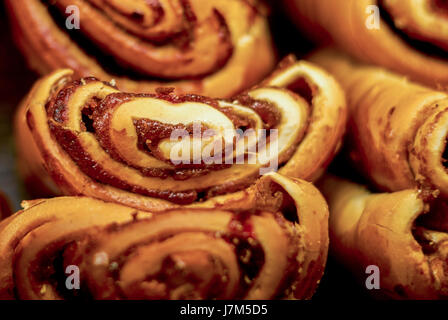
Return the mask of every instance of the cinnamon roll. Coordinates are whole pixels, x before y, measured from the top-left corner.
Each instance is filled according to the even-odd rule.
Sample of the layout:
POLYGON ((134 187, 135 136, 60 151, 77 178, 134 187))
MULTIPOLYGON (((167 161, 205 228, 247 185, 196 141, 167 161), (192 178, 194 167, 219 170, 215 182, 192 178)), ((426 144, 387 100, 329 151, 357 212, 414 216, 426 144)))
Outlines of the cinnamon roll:
POLYGON ((373 291, 387 297, 402 299, 448 299, 448 211, 447 202, 435 199, 435 195, 420 189, 409 189, 392 193, 371 194, 365 187, 334 177, 326 177, 319 185, 328 201, 330 209, 330 231, 331 251, 340 261, 351 269, 356 277, 364 282, 368 276, 365 269, 369 266, 377 266, 379 271, 380 287, 373 291))
POLYGON ((5 299, 238 299, 309 298, 318 284, 325 264, 328 244, 328 208, 319 191, 308 182, 288 178, 272 172, 259 180, 245 195, 246 208, 232 209, 225 205, 206 209, 180 208, 157 213, 140 211, 129 207, 85 197, 65 197, 24 202, 25 209, 0 223, 0 298, 5 299))
POLYGON ((123 90, 134 92, 151 92, 162 84, 176 87, 177 93, 193 93, 211 96, 228 97, 257 83, 273 69, 275 61, 274 51, 268 26, 265 5, 257 0, 155 0, 151 1, 107 0, 59 0, 55 1, 41 0, 7 0, 7 5, 16 41, 33 69, 43 75, 60 68, 73 68, 76 77, 94 76, 107 80, 115 79, 123 90))
POLYGON ((59 70, 39 80, 22 104, 16 119, 17 145, 22 173, 26 181, 38 184, 38 191, 58 192, 67 195, 82 195, 119 203, 143 210, 161 210, 179 205, 202 205, 224 202, 229 193, 238 192, 250 186, 264 173, 277 170, 284 175, 312 181, 322 173, 338 149, 345 126, 345 98, 337 82, 319 68, 305 61, 297 62, 291 57, 284 61, 275 72, 257 87, 229 100, 218 100, 196 95, 176 95, 169 89, 161 88, 154 94, 133 94, 121 92, 112 84, 92 78, 74 79, 71 70, 59 70))
POLYGON ((363 61, 379 65, 394 71, 408 76, 413 80, 436 88, 448 85, 448 6, 444 0, 344 0, 340 1, 328 0, 285 0, 288 10, 297 24, 315 38, 326 42, 333 42, 347 53, 363 61))
POLYGON ((345 90, 350 111, 349 121, 348 148, 352 160, 379 189, 387 191, 397 191, 416 187, 437 192, 444 198, 448 197, 447 143, 448 131, 448 95, 444 92, 435 90, 413 83, 402 77, 379 68, 361 65, 334 50, 324 50, 310 58, 335 75, 345 90))

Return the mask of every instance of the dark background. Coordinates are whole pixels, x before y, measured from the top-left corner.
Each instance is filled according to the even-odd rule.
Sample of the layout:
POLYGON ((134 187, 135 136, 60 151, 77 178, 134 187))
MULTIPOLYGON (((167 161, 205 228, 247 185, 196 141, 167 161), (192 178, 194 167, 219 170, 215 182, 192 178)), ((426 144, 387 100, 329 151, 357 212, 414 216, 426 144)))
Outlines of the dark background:
MULTIPOLYGON (((1 1, 0 8, 0 130, 0 190, 6 193, 14 210, 20 209, 21 200, 29 199, 18 176, 15 161, 15 155, 13 133, 13 123, 14 111, 20 101, 27 93, 38 76, 27 68, 26 62, 15 46, 10 31, 3 1, 1 1)), ((349 273, 330 257, 325 274, 313 299, 318 300, 337 299, 364 300, 370 298, 366 289, 354 281, 353 276, 349 273)), ((271 26, 280 58, 288 53, 295 53, 299 58, 303 57, 313 49, 313 45, 302 36, 288 20, 280 8, 274 5, 271 21, 271 26)), ((352 171, 347 166, 344 171, 352 171)), ((339 163, 347 163, 339 159, 339 163)), ((271 1, 274 3, 279 1, 271 1)))

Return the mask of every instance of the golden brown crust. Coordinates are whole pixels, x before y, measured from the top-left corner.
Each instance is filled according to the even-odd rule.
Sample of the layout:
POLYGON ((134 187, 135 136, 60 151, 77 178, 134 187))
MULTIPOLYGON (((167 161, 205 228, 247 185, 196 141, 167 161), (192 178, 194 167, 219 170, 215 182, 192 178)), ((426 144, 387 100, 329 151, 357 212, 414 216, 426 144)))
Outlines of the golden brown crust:
POLYGON ((379 68, 358 64, 337 51, 331 50, 323 50, 310 59, 319 64, 334 75, 340 82, 346 92, 350 112, 349 121, 349 148, 352 159, 377 186, 386 191, 398 191, 418 186, 439 193, 446 199, 448 195, 448 173, 446 165, 446 140, 448 136, 448 97, 446 93, 421 86, 413 83, 404 78, 379 68))
POLYGON ((92 78, 71 81, 71 70, 59 70, 40 80, 34 87, 18 112, 16 119, 17 141, 26 180, 40 180, 51 190, 55 184, 64 195, 83 195, 120 203, 143 210, 161 210, 181 204, 194 204, 202 199, 201 206, 209 202, 224 201, 226 195, 243 189, 254 183, 260 175, 260 169, 268 166, 278 160, 279 172, 288 176, 312 180, 320 175, 338 149, 344 129, 346 113, 344 96, 337 83, 326 73, 307 62, 296 62, 290 58, 270 77, 259 86, 229 101, 219 100, 192 95, 178 96, 167 90, 159 90, 157 94, 143 95, 121 93, 115 87, 92 78), (226 142, 234 142, 238 128, 254 129, 255 136, 237 140, 236 146, 243 143, 243 148, 234 148, 229 163, 211 167, 189 154, 185 162, 175 164, 171 156, 176 147, 169 138, 174 128, 186 130, 191 139, 199 139, 204 150, 218 141, 223 141, 220 151, 225 150, 226 142), (259 148, 254 160, 247 159, 256 149, 249 147, 261 140, 259 129, 277 129, 278 137, 269 136, 266 142, 266 157, 259 148), (208 140, 187 130, 199 121, 201 130, 211 128, 218 132, 217 140, 208 140), (45 171, 50 173, 51 181, 47 183, 45 171), (243 164, 236 162, 239 155, 243 157, 243 164))
POLYGON ((84 197, 65 197, 24 202, 25 209, 0 223, 0 297, 4 299, 67 299, 71 298, 120 299, 269 299, 277 298, 302 299, 311 297, 323 273, 328 247, 328 207, 318 190, 309 183, 301 180, 294 180, 272 173, 265 176, 252 188, 246 191, 245 199, 246 207, 235 210, 225 205, 218 208, 182 208, 155 213, 145 212, 115 204, 84 197), (70 266, 79 268, 80 290, 65 290, 66 270, 70 266))
POLYGON ((269 73, 275 64, 274 52, 263 6, 257 1, 247 0, 160 0, 152 1, 80 0, 72 1, 60 0, 43 3, 39 0, 12 0, 7 2, 16 40, 32 67, 43 75, 60 68, 73 68, 77 77, 95 76, 108 81, 115 79, 121 88, 129 92, 152 92, 161 85, 176 87, 177 93, 194 93, 212 96, 228 97, 253 85, 269 73), (74 6, 79 9, 80 29, 66 30, 66 19, 73 12, 68 10, 74 6))
POLYGON ((448 298, 447 252, 448 228, 433 227, 440 216, 446 216, 446 206, 441 202, 433 202, 424 197, 422 190, 410 189, 394 193, 372 194, 362 186, 334 177, 326 177, 318 184, 330 206, 330 238, 332 245, 332 251, 339 260, 350 268, 359 279, 366 280, 366 266, 374 265, 379 267, 380 275, 380 293, 390 297, 404 299, 425 299, 448 298), (432 227, 428 221, 434 222, 432 227))
POLYGON ((327 42, 331 41, 346 52, 364 61, 382 66, 408 76, 413 80, 435 87, 448 85, 448 62, 446 58, 446 51, 448 47, 448 22, 446 14, 446 6, 441 1, 433 0, 422 1, 402 0, 346 0, 342 1, 326 0, 286 0, 285 2, 296 23, 310 34, 314 35, 312 39, 322 39, 327 42), (379 28, 372 28, 367 25, 372 22, 373 12, 370 6, 376 6, 380 7, 379 28))

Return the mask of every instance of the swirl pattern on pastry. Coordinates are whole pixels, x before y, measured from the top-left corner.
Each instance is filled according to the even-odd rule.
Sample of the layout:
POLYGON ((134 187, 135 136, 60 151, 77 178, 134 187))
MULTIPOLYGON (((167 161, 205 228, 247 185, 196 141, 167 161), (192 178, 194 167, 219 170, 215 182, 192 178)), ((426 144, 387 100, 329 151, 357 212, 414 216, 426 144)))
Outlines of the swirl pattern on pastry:
POLYGON ((85 197, 65 197, 24 202, 25 209, 0 223, 0 298, 5 299, 242 299, 310 298, 323 274, 328 244, 328 208, 319 191, 308 182, 290 179, 275 173, 264 176, 247 193, 245 199, 246 207, 235 210, 223 206, 213 209, 182 208, 155 213, 145 212, 121 205, 85 197), (68 278, 75 270, 79 271, 79 290, 66 285, 67 281, 76 287, 76 281, 68 278))
POLYGON ((195 95, 176 96, 168 89, 158 89, 157 94, 130 94, 121 92, 112 85, 93 78, 72 79, 70 70, 57 71, 39 81, 32 90, 19 111, 16 124, 18 148, 25 178, 34 176, 52 190, 59 189, 64 195, 84 195, 108 201, 114 201, 145 210, 158 210, 178 204, 192 204, 241 190, 253 184, 264 170, 274 170, 280 167, 279 172, 288 176, 312 180, 321 174, 337 150, 344 130, 346 113, 343 93, 332 77, 307 62, 296 62, 291 58, 284 61, 276 72, 257 87, 230 100, 217 100, 195 95))
POLYGON ((363 61, 375 64, 408 76, 415 81, 437 88, 448 84, 448 62, 447 58, 448 42, 448 8, 446 1, 436 0, 346 0, 342 1, 326 0, 284 0, 295 22, 316 39, 325 39, 324 42, 332 42, 349 54, 363 61))
POLYGON ((274 67, 275 59, 263 3, 256 0, 120 0, 59 0, 55 1, 27 0, 7 1, 16 39, 31 67, 43 75, 60 68, 72 68, 77 77, 95 76, 102 79, 115 79, 122 89, 132 92, 152 92, 156 88, 167 83, 175 87, 178 93, 193 93, 211 96, 228 97, 249 87, 262 79, 274 67), (77 13, 79 17, 79 28, 70 26, 77 13))
POLYGON ((358 64, 337 51, 323 50, 310 59, 335 75, 346 92, 349 108, 349 151, 352 159, 371 181, 382 190, 397 191, 417 187, 437 191, 444 199, 448 197, 447 143, 448 131, 448 95, 444 92, 435 90, 410 82, 405 78, 379 68, 358 64))

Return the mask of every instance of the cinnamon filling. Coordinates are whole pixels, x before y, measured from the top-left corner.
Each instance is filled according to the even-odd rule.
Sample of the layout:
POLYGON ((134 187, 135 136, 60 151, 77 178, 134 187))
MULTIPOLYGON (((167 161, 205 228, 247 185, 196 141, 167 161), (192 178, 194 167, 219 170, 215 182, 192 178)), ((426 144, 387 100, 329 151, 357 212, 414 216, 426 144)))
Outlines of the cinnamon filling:
MULTIPOLYGON (((65 13, 66 7, 49 0, 41 0, 60 31, 68 35, 73 43, 75 43, 108 74, 119 77, 124 77, 136 81, 145 81, 168 82, 176 79, 175 77, 169 78, 158 77, 133 67, 129 63, 116 58, 106 51, 106 49, 92 39, 90 39, 88 34, 81 29, 66 29, 65 25, 67 17, 65 13)), ((161 46, 172 45, 182 51, 189 50, 195 39, 193 34, 197 18, 192 10, 189 0, 180 0, 184 13, 184 25, 182 30, 178 30, 173 33, 163 32, 148 39, 144 38, 140 38, 138 34, 120 24, 117 27, 135 37, 139 37, 139 41, 146 42, 156 46, 161 46)), ((219 24, 218 32, 220 38, 223 43, 227 43, 227 51, 222 56, 212 69, 190 79, 198 79, 214 73, 225 65, 233 54, 233 46, 231 40, 231 33, 225 19, 220 12, 215 9, 213 13, 219 24)), ((155 10, 156 16, 155 23, 159 22, 164 16, 164 11, 158 1, 147 1, 149 6, 155 10)), ((139 23, 139 21, 142 17, 140 12, 133 12, 129 16, 135 23, 139 23)), ((91 10, 97 11, 104 15, 106 14, 103 9, 95 6, 93 2, 89 2, 89 4, 84 4, 91 6, 91 10)), ((117 23, 112 17, 106 15, 106 17, 117 23)), ((186 81, 189 76, 185 76, 181 78, 186 81)))
MULTIPOLYGON (((131 101, 135 98, 156 98, 175 104, 187 102, 203 103, 221 111, 233 122, 236 129, 246 130, 255 128, 256 124, 250 118, 246 118, 241 114, 233 112, 230 107, 220 107, 218 101, 197 95, 185 95, 179 96, 172 93, 172 88, 159 88, 155 94, 144 94, 112 93, 101 99, 94 95, 86 102, 81 111, 81 131, 88 132, 94 134, 102 147, 110 156, 114 160, 136 169, 144 176, 164 179, 169 177, 180 181, 208 174, 213 171, 229 168, 232 164, 218 163, 207 164, 203 162, 196 164, 176 164, 173 169, 169 168, 145 168, 129 163, 123 159, 111 140, 109 132, 114 111, 122 104, 131 101)), ((113 186, 117 188, 144 195, 164 199, 180 204, 187 204, 230 192, 235 192, 250 186, 259 174, 255 174, 237 182, 231 182, 203 189, 189 190, 178 192, 155 190, 149 190, 131 184, 108 172, 84 150, 78 138, 78 134, 65 127, 69 114, 69 101, 78 88, 98 80, 91 77, 67 83, 53 94, 46 105, 50 130, 57 141, 86 175, 101 183, 113 186)), ((148 119, 134 119, 133 121, 138 140, 136 147, 151 156, 162 161, 168 162, 158 147, 161 141, 170 137, 173 131, 177 129, 183 130, 191 136, 193 132, 193 125, 175 124, 167 124, 148 119)), ((242 105, 254 110, 264 122, 265 128, 274 128, 280 123, 281 116, 276 106, 269 102, 254 99, 247 95, 241 95, 235 100, 242 105)), ((303 81, 294 84, 295 90, 309 99, 312 95, 312 89, 303 81)), ((201 124, 201 137, 206 128, 201 124)), ((245 160, 249 155, 245 154, 245 160)), ((103 82, 107 86, 111 85, 103 82)))
POLYGON ((316 91, 318 90, 316 86, 311 86, 311 84, 304 78, 300 78, 288 85, 286 88, 297 94, 306 100, 309 105, 311 106, 314 104, 312 103, 313 97, 317 93, 316 91))
POLYGON ((81 128, 85 131, 91 133, 95 133, 94 122, 94 112, 97 108, 101 100, 95 97, 94 96, 86 105, 82 110, 82 115, 81 128))
MULTIPOLYGON (((270 129, 276 127, 280 122, 281 116, 276 106, 269 102, 260 100, 253 99, 253 98, 246 94, 243 94, 232 100, 255 111, 261 118, 265 124, 265 129, 270 129)), ((244 122, 243 125, 240 121, 240 126, 244 126, 244 122)))
MULTIPOLYGON (((228 282, 228 273, 227 266, 220 260, 203 250, 193 250, 185 252, 174 253, 166 256, 161 263, 161 269, 155 274, 149 275, 142 281, 131 285, 132 296, 129 296, 129 288, 125 293, 117 285, 113 294, 115 298, 148 299, 220 299, 228 282)), ((234 294, 234 299, 242 299, 251 288, 254 280, 259 274, 265 263, 265 257, 263 249, 253 233, 251 224, 244 220, 250 216, 241 217, 237 214, 234 220, 232 220, 227 231, 223 233, 209 234, 209 236, 221 238, 234 248, 234 253, 237 259, 240 270, 240 277, 238 289, 234 294)), ((109 268, 108 277, 118 284, 121 270, 126 263, 127 258, 131 256, 140 246, 149 246, 156 242, 162 242, 176 235, 172 234, 149 243, 142 243, 129 248, 123 252, 118 260, 116 259, 114 268, 109 268)), ((75 263, 72 259, 76 257, 81 257, 86 254, 86 249, 90 245, 77 247, 75 242, 68 247, 67 252, 58 254, 65 257, 65 264, 75 263)), ((49 274, 40 280, 57 277, 57 271, 51 267, 49 274)), ((71 298, 82 298, 86 295, 78 295, 71 298)), ((120 227, 112 231, 113 232, 120 232, 120 227)), ((89 285, 84 283, 84 287, 89 285)))
MULTIPOLYGON (((259 240, 256 231, 254 217, 269 217, 273 224, 278 223, 290 240, 286 251, 287 265, 284 276, 280 279, 273 298, 281 298, 287 288, 291 286, 297 278, 299 267, 297 256, 299 248, 298 235, 290 230, 292 223, 282 218, 282 212, 264 211, 255 209, 248 211, 230 211, 232 216, 227 225, 217 232, 199 228, 182 228, 164 229, 153 235, 147 234, 143 231, 154 223, 157 228, 157 219, 138 219, 136 212, 133 220, 122 223, 113 223, 103 226, 80 230, 57 238, 37 251, 31 260, 26 261, 27 269, 26 275, 35 294, 45 297, 56 297, 71 300, 88 300, 98 298, 98 293, 102 298, 115 299, 222 299, 231 295, 232 299, 244 299, 251 290, 258 290, 253 286, 260 276, 270 276, 261 274, 267 262, 275 264, 275 261, 268 261, 263 243, 259 240), (223 259, 201 244, 199 248, 192 247, 188 244, 183 248, 172 247, 168 242, 166 247, 160 246, 168 250, 164 255, 163 248, 156 265, 157 269, 146 270, 135 258, 139 259, 146 249, 171 241, 176 237, 182 237, 184 233, 201 234, 214 240, 222 239, 236 260, 238 270, 231 270, 233 259, 223 259), (142 235, 122 247, 113 249, 113 253, 108 251, 108 240, 140 230, 142 235), (67 266, 75 266, 79 268, 80 289, 72 290, 67 287, 67 266), (126 267, 138 267, 139 276, 128 278, 126 267), (105 258, 98 261, 98 253, 102 254, 105 258), (235 290, 228 290, 235 286, 235 290)), ((16 250, 17 257, 13 262, 14 273, 20 274, 19 265, 29 253, 16 250)), ((16 288, 15 297, 20 297, 20 288, 16 288)), ((37 225, 28 231, 34 232, 41 225, 37 225)), ((274 201, 278 204, 271 207, 283 206, 283 202, 274 201)), ((274 184, 270 184, 273 190, 279 187, 274 184)), ((188 214, 183 211, 178 214, 188 214)))
MULTIPOLYGON (((107 7, 108 6, 116 12, 120 12, 120 15, 124 16, 130 19, 135 23, 143 26, 143 22, 144 18, 143 14, 140 11, 134 10, 131 12, 125 11, 114 3, 109 1, 103 1, 107 7)), ((151 9, 154 15, 153 20, 154 25, 158 24, 163 18, 165 16, 165 12, 159 1, 160 0, 147 0, 146 3, 151 9)), ((95 2, 92 2, 92 5, 101 10, 101 8, 95 6, 95 2)))
MULTIPOLYGON (((118 289, 116 295, 122 298, 143 299, 169 299, 171 294, 175 293, 175 299, 220 299, 228 282, 228 271, 223 262, 204 251, 196 251, 198 250, 168 255, 162 262, 162 266, 159 272, 153 275, 146 277, 143 282, 133 284, 133 297, 123 297, 118 289)), ((235 234, 227 233, 219 236, 234 247, 234 253, 237 258, 241 276, 239 283, 238 290, 235 294, 234 299, 242 299, 251 288, 254 280, 258 275, 264 264, 264 252, 258 241, 252 238, 245 238, 235 234)), ((117 282, 120 273, 120 269, 126 261, 123 259, 119 266, 110 276, 117 282)))
POLYGON ((39 254, 33 264, 35 266, 31 271, 31 283, 35 291, 45 294, 48 286, 54 289, 57 294, 65 300, 91 300, 92 297, 87 289, 80 285, 80 290, 72 290, 68 289, 66 284, 67 278, 66 269, 69 265, 78 264, 70 260, 72 255, 75 251, 77 243, 76 241, 71 241, 67 243, 63 240, 60 241, 49 246, 46 251, 39 254))
POLYGON ((223 293, 226 286, 226 270, 224 264, 219 260, 203 251, 191 251, 189 252, 173 254, 166 257, 162 263, 161 271, 157 275, 146 278, 143 284, 139 283, 135 284, 136 294, 131 298, 138 299, 170 299, 170 293, 176 291, 174 298, 182 300, 203 299, 209 300, 218 298, 223 293))
POLYGON ((50 122, 50 128, 56 139, 84 173, 91 178, 99 182, 116 187, 120 189, 152 197, 154 197, 170 201, 177 204, 189 204, 193 202, 197 199, 197 192, 193 190, 181 192, 176 192, 165 190, 150 190, 136 186, 119 179, 103 169, 101 165, 95 162, 88 153, 86 153, 80 143, 79 143, 77 135, 50 122))

